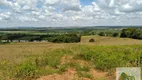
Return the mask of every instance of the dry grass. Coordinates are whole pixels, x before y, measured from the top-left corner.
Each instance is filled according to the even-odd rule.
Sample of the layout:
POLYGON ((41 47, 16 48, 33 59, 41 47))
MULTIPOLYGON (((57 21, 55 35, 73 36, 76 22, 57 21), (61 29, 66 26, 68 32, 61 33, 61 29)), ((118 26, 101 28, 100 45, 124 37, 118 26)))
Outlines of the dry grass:
MULTIPOLYGON (((74 52, 74 54, 80 53, 78 52, 79 47, 83 45, 92 46, 97 46, 104 45, 102 46, 121 45, 129 45, 138 44, 142 44, 142 40, 138 40, 126 38, 118 38, 108 37, 92 36, 83 36, 80 43, 58 43, 60 44, 56 43, 40 42, 35 42, 19 43, 2 44, 0 46, 0 62, 4 61, 6 60, 11 62, 9 63, 17 64, 22 62, 30 58, 36 57, 43 56, 43 54, 52 52, 59 49, 68 49, 74 52), (91 43, 90 44, 89 39, 90 39, 93 38, 95 39, 95 42, 91 43)), ((93 72, 92 73, 97 75, 95 71, 93 72)), ((66 60, 68 57, 64 60, 68 62, 68 60, 66 60)), ((99 73, 99 75, 101 74, 103 73, 99 73)), ((63 61, 62 63, 64 63, 63 61)), ((78 63, 80 63, 79 61, 78 63)), ((0 73, 1 75, 1 71, 0 73)), ((70 59, 70 56, 69 58, 70 59)))
POLYGON ((138 44, 142 44, 142 40, 133 39, 127 38, 121 38, 115 37, 117 38, 111 37, 107 37, 93 36, 83 36, 81 42, 81 44, 92 45, 105 45, 103 46, 108 45, 129 45, 138 44), (89 41, 91 38, 95 39, 95 42, 94 43, 90 43, 89 41))
POLYGON ((92 36, 83 36, 80 43, 71 43, 65 44, 67 43, 63 43, 57 44, 59 43, 53 43, 39 42, 29 43, 31 42, 23 43, 13 43, 4 45, 0 45, 0 61, 4 60, 8 60, 12 62, 17 62, 15 63, 23 61, 25 58, 26 57, 35 56, 39 56, 47 52, 49 52, 53 51, 57 49, 62 49, 69 48, 75 46, 86 45, 92 46, 95 45, 105 45, 103 46, 108 45, 127 45, 138 44, 142 44, 142 40, 131 39, 127 38, 118 38, 108 37, 92 36), (95 42, 91 43, 90 44, 89 39, 90 39, 93 38, 95 39, 95 42))
POLYGON ((8 60, 14 62, 18 62, 23 61, 26 57, 35 56, 39 56, 47 52, 49 52, 53 51, 57 49, 61 49, 66 47, 64 46, 68 46, 68 44, 61 44, 45 43, 10 43, 12 44, 0 45, 0 61, 4 60, 8 60))

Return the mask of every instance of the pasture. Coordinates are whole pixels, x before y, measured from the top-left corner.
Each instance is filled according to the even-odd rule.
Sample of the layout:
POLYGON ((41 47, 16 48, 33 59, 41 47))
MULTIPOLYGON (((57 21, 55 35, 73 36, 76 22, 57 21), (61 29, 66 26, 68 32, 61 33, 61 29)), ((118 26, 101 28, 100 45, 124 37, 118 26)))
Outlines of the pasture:
POLYGON ((1 44, 0 47, 0 80, 36 80, 34 79, 41 80, 61 80, 65 79, 72 80, 115 80, 115 68, 118 67, 125 67, 125 66, 129 67, 134 66, 134 67, 141 66, 140 62, 138 62, 138 61, 142 55, 142 40, 139 40, 127 38, 115 38, 111 37, 89 36, 83 36, 80 43, 60 43, 38 42, 33 42, 17 43, 1 44), (96 41, 91 43, 88 40, 92 38, 96 41))

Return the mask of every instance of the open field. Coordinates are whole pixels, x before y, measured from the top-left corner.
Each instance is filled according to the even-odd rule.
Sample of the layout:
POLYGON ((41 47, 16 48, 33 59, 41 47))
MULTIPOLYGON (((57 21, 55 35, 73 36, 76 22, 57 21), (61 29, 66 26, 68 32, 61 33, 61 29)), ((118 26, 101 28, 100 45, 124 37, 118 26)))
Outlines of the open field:
POLYGON ((140 59, 138 58, 142 56, 142 40, 138 40, 126 38, 115 38, 109 37, 89 36, 83 36, 81 42, 79 43, 47 43, 43 42, 13 43, 8 44, 0 45, 0 80, 36 80, 34 79, 43 80, 115 80, 115 69, 116 67, 135 66, 139 66, 142 64, 136 63, 135 64, 135 60, 140 59), (96 42, 90 43, 89 43, 89 38, 94 38, 96 42))
POLYGON ((142 44, 142 40, 133 39, 127 38, 111 37, 107 37, 93 36, 83 36, 81 42, 82 44, 91 45, 105 45, 103 46, 112 45, 129 45, 138 44, 142 44), (96 40, 96 42, 94 43, 90 43, 89 40, 90 39, 92 38, 96 40))
POLYGON ((142 0, 0 0, 0 80, 141 80, 142 78, 142 14, 142 0))

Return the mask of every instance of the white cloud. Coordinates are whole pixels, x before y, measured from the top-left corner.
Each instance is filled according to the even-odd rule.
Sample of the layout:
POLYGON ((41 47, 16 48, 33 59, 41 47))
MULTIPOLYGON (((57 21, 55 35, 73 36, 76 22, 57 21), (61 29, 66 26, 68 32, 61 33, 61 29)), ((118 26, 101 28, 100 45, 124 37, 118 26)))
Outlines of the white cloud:
POLYGON ((1 0, 0 3, 1 6, 11 6, 12 4, 13 3, 6 0, 1 0))
POLYGON ((74 11, 80 11, 81 9, 80 1, 78 0, 61 0, 62 10, 62 11, 66 12, 64 11, 71 11, 69 10, 74 11))
POLYGON ((2 24, 6 26, 11 26, 13 23, 13 26, 20 26, 24 25, 29 26, 27 25, 34 26, 74 26, 93 25, 125 25, 129 23, 127 22, 132 22, 128 24, 142 24, 141 22, 142 18, 142 1, 140 0, 98 0, 94 2, 93 1, 91 5, 85 5, 85 6, 80 4, 80 0, 15 0, 9 1, 5 0, 1 0, 0 3, 0 23, 2 27, 2 24), (6 23, 8 22, 9 24, 6 23))
POLYGON ((26 21, 39 21, 35 18, 31 17, 22 16, 17 19, 23 22, 26 21))
POLYGON ((107 11, 111 10, 112 11, 116 10, 116 9, 120 11, 121 12, 135 12, 142 11, 142 1, 140 0, 98 0, 97 3, 101 8, 107 11))
POLYGON ((11 16, 10 18, 11 14, 10 12, 5 12, 7 13, 0 13, 0 20, 10 20, 11 16))
POLYGON ((60 0, 45 0, 45 5, 55 5, 60 3, 60 0))
POLYGON ((43 15, 40 15, 39 18, 40 19, 44 19, 47 18, 43 15))

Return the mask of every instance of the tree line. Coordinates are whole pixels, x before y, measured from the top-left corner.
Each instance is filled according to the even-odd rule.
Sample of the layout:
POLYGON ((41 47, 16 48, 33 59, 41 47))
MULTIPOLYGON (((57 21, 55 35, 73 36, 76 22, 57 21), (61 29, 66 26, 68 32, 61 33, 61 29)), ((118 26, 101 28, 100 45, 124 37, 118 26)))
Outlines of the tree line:
POLYGON ((112 31, 114 30, 107 30, 109 31, 105 30, 94 30, 96 31, 92 30, 85 31, 81 34, 85 36, 89 35, 93 35, 106 36, 116 37, 127 38, 140 39, 142 39, 142 29, 140 28, 124 28, 126 29, 122 29, 120 32, 120 29, 116 30, 112 31))
POLYGON ((127 29, 122 29, 122 31, 120 33, 116 32, 101 32, 97 34, 100 36, 110 36, 115 37, 128 38, 138 39, 142 39, 142 29, 130 28, 125 28, 127 29))
POLYGON ((125 38, 129 38, 138 39, 142 39, 142 30, 140 29, 130 28, 126 28, 128 29, 123 29, 121 33, 120 37, 125 38))
POLYGON ((40 41, 45 40, 50 42, 61 43, 67 43, 80 42, 81 36, 76 34, 71 33, 73 34, 39 34, 41 35, 37 34, 39 35, 35 34, 31 34, 17 33, 11 34, 13 33, 8 33, 10 34, 1 34, 0 36, 0 40, 10 40, 11 43, 13 40, 25 40, 30 42, 35 41, 40 41))

